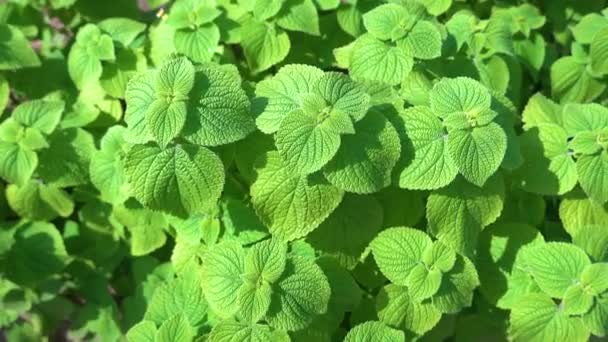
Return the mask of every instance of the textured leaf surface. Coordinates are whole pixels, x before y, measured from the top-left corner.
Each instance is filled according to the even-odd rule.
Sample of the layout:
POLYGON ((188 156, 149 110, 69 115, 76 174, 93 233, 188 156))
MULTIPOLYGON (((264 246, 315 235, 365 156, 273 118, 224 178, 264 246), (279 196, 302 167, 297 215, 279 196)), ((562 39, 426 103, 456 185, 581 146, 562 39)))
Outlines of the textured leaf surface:
POLYGON ((206 298, 212 308, 225 317, 229 317, 237 312, 238 308, 238 290, 241 286, 243 282, 241 276, 244 271, 244 262, 245 254, 243 249, 237 241, 227 241, 214 246, 206 255, 206 260, 201 271, 202 287, 206 298))
POLYGON ((403 341, 405 338, 403 332, 389 327, 379 322, 374 321, 370 321, 358 325, 349 331, 345 338, 344 342, 394 342, 403 341))
POLYGON ((488 179, 494 174, 503 161, 507 147, 507 138, 503 129, 495 122, 483 127, 474 128, 470 131, 458 130, 453 130, 449 132, 447 142, 447 147, 452 159, 462 175, 469 181, 479 186, 483 186, 488 179))
POLYGON ((252 201, 255 209, 262 222, 266 224, 271 232, 278 237, 285 240, 292 240, 304 236, 313 230, 330 215, 342 200, 343 192, 337 188, 327 183, 315 175, 307 176, 294 175, 283 163, 280 156, 276 153, 270 153, 258 160, 258 176, 251 189, 252 201))
POLYGON ((392 171, 400 155, 400 141, 398 133, 392 124, 379 112, 372 110, 367 116, 355 125, 355 134, 342 137, 342 143, 336 155, 326 166, 323 170, 325 176, 330 183, 343 190, 356 193, 369 193, 376 192, 390 184, 392 171))
POLYGON ((288 331, 292 331, 305 328, 312 320, 315 316, 326 312, 331 293, 328 281, 320 267, 313 262, 301 257, 293 257, 288 259, 286 269, 284 274, 278 281, 275 286, 271 305, 266 317, 271 326, 288 331))
POLYGON ((244 138, 255 129, 254 120, 250 112, 250 101, 241 86, 241 79, 236 70, 231 67, 208 64, 197 69, 194 87, 191 94, 194 103, 188 114, 183 132, 185 138, 193 143, 208 146, 216 146, 231 143, 244 138))
POLYGON ((353 78, 360 80, 367 80, 378 81, 393 85, 399 84, 409 73, 413 66, 413 59, 401 47, 394 47, 387 44, 368 35, 363 35, 355 41, 352 51, 349 69, 353 78))
POLYGON ((212 152, 204 148, 191 145, 179 145, 163 150, 153 145, 135 145, 127 154, 125 164, 125 172, 136 198, 145 205, 155 210, 161 210, 179 216, 197 213, 214 204, 222 192, 224 181, 224 175, 223 166, 219 158, 212 152))
POLYGON ((571 317, 559 310, 551 298, 543 294, 530 294, 520 300, 511 313, 510 320, 509 337, 515 341, 538 341, 557 340, 580 341, 586 341, 589 336, 579 317, 571 317))
POLYGON ((323 71, 313 66, 301 65, 288 65, 281 68, 274 77, 260 82, 256 88, 256 94, 258 102, 263 106, 262 112, 256 119, 256 124, 261 131, 268 134, 273 133, 278 129, 284 117, 292 111, 300 106, 301 100, 301 95, 313 92, 314 86, 323 75, 323 71))
POLYGON ((447 185, 453 181, 458 173, 458 170, 448 151, 448 147, 446 143, 447 133, 439 120, 428 107, 419 106, 406 109, 401 115, 404 130, 401 134, 402 138, 402 155, 397 165, 400 187, 409 189, 424 190, 437 189, 447 185))
POLYGON ((555 298, 562 298, 569 287, 579 281, 581 274, 586 266, 591 263, 588 257, 580 248, 567 244, 554 242, 532 248, 526 252, 525 264, 538 285, 545 293, 555 298))
POLYGON ((405 286, 408 284, 408 276, 422 258, 424 250, 432 244, 431 240, 424 232, 411 228, 400 227, 396 228, 391 228, 383 231, 372 241, 371 246, 372 251, 375 260, 383 274, 394 284, 405 286))
POLYGON ((496 220, 502 211, 505 191, 502 177, 496 175, 490 178, 485 186, 481 188, 467 182, 463 179, 459 178, 449 186, 430 195, 427 204, 427 217, 430 232, 445 244, 466 255, 471 255, 477 243, 477 237, 482 229, 496 220))

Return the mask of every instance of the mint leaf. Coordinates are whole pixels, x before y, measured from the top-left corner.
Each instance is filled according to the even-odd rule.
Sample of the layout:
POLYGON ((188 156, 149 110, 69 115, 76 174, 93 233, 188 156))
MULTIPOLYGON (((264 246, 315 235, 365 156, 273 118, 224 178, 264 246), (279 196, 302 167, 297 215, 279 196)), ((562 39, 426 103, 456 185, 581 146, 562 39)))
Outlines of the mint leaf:
POLYGON ((412 228, 402 227, 397 227, 382 231, 370 244, 373 255, 375 260, 383 274, 394 284, 404 286, 408 285, 408 276, 413 270, 422 258, 423 253, 427 247, 432 245, 431 239, 423 232, 412 228))
POLYGON ((349 331, 344 340, 346 342, 370 342, 375 341, 394 342, 401 341, 405 339, 403 332, 386 326, 379 322, 374 321, 370 321, 358 325, 349 331))
POLYGON ((583 326, 580 318, 569 316, 558 308, 551 298, 543 294, 530 294, 522 298, 511 313, 510 320, 509 337, 515 341, 539 341, 547 339, 565 339, 573 341, 583 341, 588 339, 589 334, 583 326))
POLYGON ((237 241, 226 241, 216 245, 208 251, 205 256, 205 261, 201 273, 202 287, 210 307, 219 313, 224 317, 229 317, 236 313, 238 309, 238 291, 243 283, 241 276, 244 270, 244 261, 245 255, 243 249, 237 241))
POLYGON ((343 136, 342 143, 334 158, 324 167, 323 172, 328 181, 343 190, 356 193, 369 193, 376 192, 388 186, 391 181, 391 173, 400 155, 400 141, 398 133, 390 122, 379 111, 371 110, 364 119, 355 124, 355 134, 343 136))
POLYGON ((376 307, 380 321, 392 327, 408 331, 417 335, 421 335, 430 330, 438 323, 441 317, 441 312, 429 301, 423 302, 419 302, 412 299, 407 288, 405 287, 390 284, 382 288, 376 299, 376 307))
POLYGON ((445 244, 466 255, 471 255, 477 243, 477 239, 482 229, 496 220, 502 211, 503 206, 505 189, 502 177, 495 175, 488 180, 485 185, 481 188, 467 182, 462 178, 458 178, 449 186, 430 195, 427 204, 427 219, 429 223, 429 231, 445 244))
POLYGON ((291 47, 291 44, 287 33, 280 28, 253 20, 249 20, 242 28, 242 45, 249 67, 255 72, 261 72, 280 62, 285 59, 291 47))
POLYGON ((313 262, 301 257, 292 257, 287 260, 285 272, 277 282, 275 286, 271 305, 266 316, 267 320, 271 326, 281 329, 289 331, 299 330, 305 328, 312 320, 315 316, 326 312, 331 292, 327 279, 320 267, 313 262))
POLYGON ((284 240, 292 240, 304 236, 319 226, 334 210, 342 200, 343 192, 325 181, 317 175, 305 176, 295 175, 283 163, 280 156, 274 151, 258 159, 257 178, 251 188, 252 201, 255 209, 262 222, 267 226, 272 234, 284 240))
POLYGON ((163 211, 178 216, 183 216, 200 212, 212 205, 217 201, 222 191, 224 182, 224 175, 223 166, 219 158, 212 152, 205 148, 187 144, 174 146, 163 150, 151 144, 145 145, 135 145, 130 149, 125 158, 125 173, 136 198, 143 204, 153 209, 163 211))
POLYGON ((401 47, 395 47, 388 44, 369 35, 363 35, 356 40, 352 49, 349 69, 352 77, 357 80, 367 80, 383 82, 392 85, 396 85, 403 81, 412 69, 413 65, 413 58, 401 47))
POLYGON ((312 93, 315 85, 324 74, 322 70, 312 66, 302 65, 286 65, 280 69, 274 77, 261 81, 256 88, 256 92, 257 100, 263 104, 263 109, 256 119, 257 127, 263 132, 269 134, 277 131, 284 117, 293 110, 300 107, 302 98, 302 94, 312 93))
POLYGON ((31 47, 28 41, 21 31, 15 27, 3 23, 0 27, 0 50, 2 50, 2 54, 0 56, 0 70, 7 70, 39 66, 41 64, 40 60, 31 47))
POLYGON ((403 132, 401 132, 403 143, 402 156, 397 165, 399 172, 399 186, 408 189, 435 189, 443 187, 452 182, 458 173, 458 170, 448 151, 446 142, 447 134, 440 120, 431 111, 428 107, 418 106, 407 109, 401 113, 403 132))
POLYGON ((588 256, 580 249, 572 245, 563 243, 553 242, 531 248, 526 252, 524 261, 528 271, 534 278, 539 287, 547 294, 555 298, 562 298, 569 287, 578 281, 585 267, 591 263, 588 256))

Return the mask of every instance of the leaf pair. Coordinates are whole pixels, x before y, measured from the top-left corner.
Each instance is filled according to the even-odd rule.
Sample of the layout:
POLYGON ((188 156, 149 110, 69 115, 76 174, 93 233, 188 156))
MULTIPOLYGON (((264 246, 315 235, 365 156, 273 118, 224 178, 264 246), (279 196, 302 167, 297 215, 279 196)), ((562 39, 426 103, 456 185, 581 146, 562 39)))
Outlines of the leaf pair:
POLYGON ((32 175, 38 164, 38 157, 35 151, 48 147, 47 136, 54 132, 60 120, 64 109, 64 103, 60 101, 34 100, 19 105, 13 112, 11 116, 0 124, 0 154, 2 158, 0 162, 0 175, 8 181, 22 186, 32 175))
POLYGON ((370 244, 371 250, 380 270, 391 282, 377 298, 380 319, 389 325, 400 326, 417 334, 422 334, 432 328, 439 320, 442 313, 457 312, 472 303, 473 291, 480 283, 474 266, 469 259, 457 254, 451 249, 439 241, 434 242, 423 232, 412 228, 402 227, 394 227, 381 232, 370 244), (415 316, 421 316, 421 320, 415 321, 415 316))
POLYGON ((287 245, 277 240, 272 239, 260 242, 252 246, 246 253, 237 241, 225 241, 215 246, 208 252, 203 265, 202 277, 203 289, 211 307, 218 311, 225 318, 235 317, 245 324, 254 324, 263 319, 273 328, 289 331, 305 328, 315 316, 325 312, 329 300, 330 290, 327 279, 319 267, 313 262, 301 257, 287 256, 287 245))
POLYGON ((601 335, 606 334, 606 327, 601 317, 607 308, 604 296, 608 293, 607 263, 592 264, 586 254, 576 246, 563 243, 551 242, 535 245, 521 250, 514 266, 529 275, 531 278, 520 277, 515 279, 515 273, 510 280, 509 287, 514 291, 519 288, 519 299, 512 306, 510 335, 516 339, 524 339, 532 335, 543 336, 568 336, 573 340, 585 340, 591 333, 601 335), (522 287, 521 283, 527 281, 531 280, 537 287, 522 287), (558 308, 551 298, 562 299, 558 308))
POLYGON ((254 15, 245 21, 241 29, 241 42, 247 62, 251 70, 255 73, 263 71, 280 62, 286 58, 291 48, 291 42, 287 31, 297 31, 312 35, 319 35, 319 19, 315 3, 311 0, 298 1, 294 0, 254 0, 249 11, 254 15))
POLYGON ((409 8, 396 4, 384 4, 377 7, 363 15, 363 23, 368 32, 357 39, 351 47, 349 67, 352 76, 356 79, 372 80, 394 85, 402 82, 412 69, 415 59, 433 59, 441 56, 442 38, 437 25, 428 20, 424 7, 411 3, 409 8))
POLYGON ((476 81, 468 78, 459 77, 454 79, 444 79, 435 85, 430 94, 430 107, 418 106, 407 109, 401 114, 404 127, 404 138, 409 148, 405 149, 400 163, 403 167, 399 174, 399 185, 404 188, 417 189, 435 189, 443 187, 451 183, 460 172, 469 182, 482 187, 489 177, 495 173, 503 161, 507 148, 507 137, 503 128, 494 121, 498 115, 491 107, 492 97, 486 88, 476 81))

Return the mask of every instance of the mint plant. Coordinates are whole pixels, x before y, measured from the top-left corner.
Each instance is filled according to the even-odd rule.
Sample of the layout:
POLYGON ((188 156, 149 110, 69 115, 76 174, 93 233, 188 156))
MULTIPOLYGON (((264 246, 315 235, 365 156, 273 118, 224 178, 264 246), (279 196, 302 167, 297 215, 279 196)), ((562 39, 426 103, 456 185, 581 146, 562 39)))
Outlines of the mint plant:
POLYGON ((348 341, 566 341, 579 342, 605 339, 608 333, 608 26, 608 1, 407 0, 388 2, 372 0, 138 0, 10 0, 0 3, 0 341, 46 340, 158 342, 173 341, 348 341))

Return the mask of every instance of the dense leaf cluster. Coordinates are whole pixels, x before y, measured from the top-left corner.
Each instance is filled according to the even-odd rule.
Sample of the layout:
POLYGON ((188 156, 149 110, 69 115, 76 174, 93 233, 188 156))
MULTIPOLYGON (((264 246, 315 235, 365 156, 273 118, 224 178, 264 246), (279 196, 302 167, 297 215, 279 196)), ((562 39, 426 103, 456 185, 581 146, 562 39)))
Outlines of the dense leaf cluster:
POLYGON ((425 341, 583 341, 608 336, 608 9, 606 0, 174 0, 8 0, 0 3, 0 340, 17 341, 63 340, 152 342, 323 341, 372 342, 425 341))

